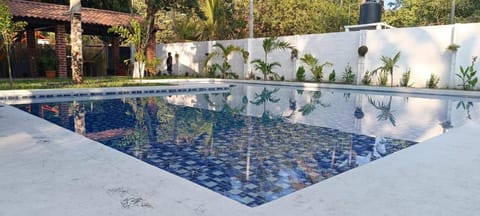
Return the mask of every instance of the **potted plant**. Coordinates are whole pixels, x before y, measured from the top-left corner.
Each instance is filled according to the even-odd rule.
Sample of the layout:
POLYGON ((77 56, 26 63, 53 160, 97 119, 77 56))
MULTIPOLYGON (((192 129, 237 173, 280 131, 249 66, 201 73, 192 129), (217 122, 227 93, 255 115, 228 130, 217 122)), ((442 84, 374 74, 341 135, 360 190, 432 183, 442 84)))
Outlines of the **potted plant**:
POLYGON ((364 57, 365 57, 365 56, 368 51, 368 47, 364 45, 363 45, 359 47, 357 51, 359 55, 359 56, 364 57))
POLYGON ((55 56, 49 55, 42 55, 42 58, 41 56, 40 60, 41 69, 43 69, 47 78, 51 79, 56 77, 56 60, 55 56))

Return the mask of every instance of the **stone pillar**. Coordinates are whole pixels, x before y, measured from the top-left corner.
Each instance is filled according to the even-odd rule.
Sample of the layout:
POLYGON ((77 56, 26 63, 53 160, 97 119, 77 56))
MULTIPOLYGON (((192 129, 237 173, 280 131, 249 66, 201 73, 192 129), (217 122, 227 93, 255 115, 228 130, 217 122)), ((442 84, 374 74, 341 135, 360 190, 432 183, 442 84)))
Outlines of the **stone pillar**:
POLYGON ((37 63, 36 56, 37 58, 36 51, 36 45, 35 30, 33 29, 27 29, 27 40, 28 60, 30 73, 30 77, 37 77, 39 76, 38 72, 37 63))
POLYGON ((67 70, 66 49, 66 42, 65 37, 66 33, 65 26, 64 24, 57 24, 55 30, 55 49, 57 64, 57 71, 58 77, 64 78, 68 77, 67 70))
POLYGON ((121 74, 120 67, 120 41, 118 37, 114 37, 112 43, 112 58, 113 74, 115 75, 119 75, 121 74))

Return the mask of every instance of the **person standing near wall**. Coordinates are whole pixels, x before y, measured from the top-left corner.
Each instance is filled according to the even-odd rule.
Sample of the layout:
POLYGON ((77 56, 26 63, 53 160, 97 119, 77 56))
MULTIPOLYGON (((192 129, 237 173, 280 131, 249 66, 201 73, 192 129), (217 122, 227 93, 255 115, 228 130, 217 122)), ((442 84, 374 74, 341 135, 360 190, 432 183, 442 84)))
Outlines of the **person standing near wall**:
POLYGON ((167 67, 167 71, 169 75, 172 75, 172 66, 173 60, 170 52, 168 52, 167 60, 166 61, 167 67))

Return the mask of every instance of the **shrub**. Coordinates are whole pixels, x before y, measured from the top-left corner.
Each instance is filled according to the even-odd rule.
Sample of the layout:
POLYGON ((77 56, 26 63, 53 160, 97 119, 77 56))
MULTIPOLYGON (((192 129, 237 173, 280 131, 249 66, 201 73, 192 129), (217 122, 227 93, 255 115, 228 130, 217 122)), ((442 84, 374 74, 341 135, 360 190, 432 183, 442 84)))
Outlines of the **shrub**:
POLYGON ((477 71, 474 68, 474 66, 477 58, 476 56, 472 58, 472 60, 471 65, 464 68, 461 65, 460 68, 460 73, 457 73, 456 76, 460 78, 462 82, 462 84, 458 86, 461 86, 465 90, 469 90, 473 89, 476 85, 478 81, 478 79, 476 76, 477 71))
POLYGON ((305 68, 302 66, 301 66, 297 69, 296 76, 296 80, 299 81, 304 81, 305 79, 305 68))
POLYGON ((345 71, 343 75, 343 80, 346 81, 344 82, 348 84, 352 84, 354 83, 355 75, 352 70, 352 66, 351 68, 350 64, 347 64, 346 68, 345 66, 345 71))
POLYGON ((319 82, 323 79, 323 73, 324 67, 333 66, 333 64, 327 61, 322 64, 320 64, 318 59, 312 55, 310 54, 306 54, 301 58, 300 59, 301 61, 308 66, 311 71, 313 75, 313 80, 319 82))
POLYGON ((335 82, 336 80, 336 73, 334 69, 329 75, 329 82, 335 82))
POLYGON ((378 81, 380 86, 386 86, 388 81, 388 73, 385 71, 381 71, 378 75, 378 81))
POLYGON ((411 72, 410 67, 406 72, 402 74, 402 79, 400 81, 400 86, 405 87, 410 87, 414 84, 410 84, 409 85, 411 72))
POLYGON ((371 83, 372 76, 370 72, 368 71, 366 71, 362 79, 362 83, 365 85, 370 85, 371 83))
POLYGON ((439 78, 440 77, 432 73, 430 76, 430 77, 427 81, 427 85, 426 83, 427 88, 438 88, 439 78))

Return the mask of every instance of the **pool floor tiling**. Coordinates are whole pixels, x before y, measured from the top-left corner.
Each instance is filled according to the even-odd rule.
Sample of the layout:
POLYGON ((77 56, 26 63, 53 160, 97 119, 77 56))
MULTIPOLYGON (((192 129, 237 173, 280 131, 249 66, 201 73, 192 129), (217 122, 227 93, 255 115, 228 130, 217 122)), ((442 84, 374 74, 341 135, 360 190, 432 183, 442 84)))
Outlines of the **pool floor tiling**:
MULTIPOLYGON (((107 145, 147 162, 155 166, 196 183, 248 206, 254 207, 279 198, 351 169, 415 144, 411 141, 389 139, 386 149, 381 156, 375 149, 375 138, 366 136, 347 133, 332 129, 299 124, 294 124, 279 122, 272 122, 264 125, 257 119, 247 117, 251 123, 250 130, 240 127, 231 126, 223 128, 217 127, 211 139, 205 135, 188 140, 166 140, 162 143, 152 142, 141 145, 131 145, 119 144, 113 140, 99 141, 107 145), (329 146, 324 143, 334 143, 336 146, 329 146), (303 131, 300 136, 297 131, 303 131)), ((233 122, 241 124, 246 117, 237 116, 233 122)))
MULTIPOLYGON (((369 216, 374 215, 457 215, 465 216, 476 215, 480 210, 480 168, 480 146, 477 137, 480 130, 480 123, 472 121, 463 126, 451 129, 446 133, 351 170, 267 203, 254 207, 249 207, 204 187, 160 169, 142 161, 10 106, 0 106, 0 216, 21 216, 25 215, 56 216, 113 215, 117 216, 138 215, 147 216, 170 215, 182 216, 199 215, 211 216, 236 215, 258 216, 265 215, 296 215, 309 216, 328 215, 332 216, 349 215, 369 216)), ((209 172, 208 178, 226 173, 220 170, 209 172)), ((180 162, 187 164, 199 163, 193 159, 180 162)), ((163 155, 150 156, 152 161, 160 159, 163 155)), ((254 189, 257 184, 247 184, 243 187, 254 189)), ((231 188, 229 194, 242 193, 231 188)), ((243 162, 238 161, 234 166, 243 167, 243 162)), ((205 178, 199 175, 195 177, 200 181, 205 178)), ((204 183, 212 185, 217 182, 207 181, 204 183)))
POLYGON ((48 216, 79 215, 474 215, 480 211, 480 170, 476 168, 480 161, 480 146, 474 138, 480 129, 480 125, 472 123, 461 128, 453 129, 445 134, 332 178, 269 203, 253 208, 248 207, 176 176, 140 161, 9 106, 0 107, 0 172, 2 176, 0 180, 0 215, 43 215, 48 216))

